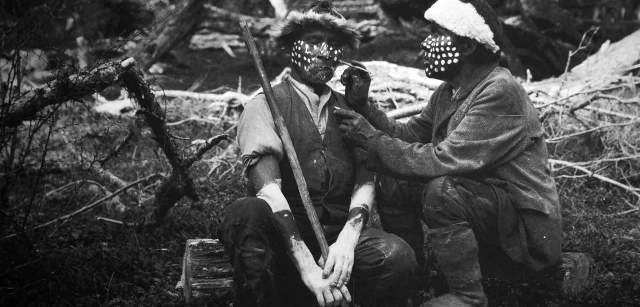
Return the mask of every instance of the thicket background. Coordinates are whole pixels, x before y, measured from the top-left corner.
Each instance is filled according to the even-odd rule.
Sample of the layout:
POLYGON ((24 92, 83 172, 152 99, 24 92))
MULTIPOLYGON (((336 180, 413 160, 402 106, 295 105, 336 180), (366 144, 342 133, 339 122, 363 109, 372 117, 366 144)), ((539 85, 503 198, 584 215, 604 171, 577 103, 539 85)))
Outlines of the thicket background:
MULTIPOLYGON (((222 208, 245 193, 235 138, 235 124, 248 95, 259 88, 255 71, 239 37, 234 13, 247 15, 266 27, 253 30, 260 41, 268 71, 275 78, 287 63, 269 39, 270 26, 282 13, 282 4, 291 10, 308 5, 307 1, 210 0, 206 1, 143 0, 35 0, 29 1, 7 0, 0 5, 0 251, 0 305, 146 305, 180 305, 183 301, 181 290, 176 290, 186 238, 216 237, 222 208), (161 108, 172 145, 185 157, 214 136, 227 133, 229 139, 216 144, 185 171, 195 188, 197 199, 182 197, 172 203, 166 216, 157 217, 158 190, 177 169, 148 121, 150 111, 127 99, 122 81, 101 87, 97 94, 73 95, 75 74, 134 55, 161 108), (38 108, 33 115, 19 119, 17 124, 8 124, 19 107, 31 96, 44 101, 39 95, 56 86, 62 91, 54 93, 61 102, 38 108), (90 210, 59 219, 139 179, 158 174, 90 210), (179 19, 180 13, 193 18, 179 19), (57 218, 52 224, 37 227, 57 218)), ((489 0, 500 15, 511 43, 503 60, 523 81, 541 111, 553 159, 566 161, 620 183, 621 187, 562 164, 554 165, 564 218, 564 250, 590 253, 595 260, 593 285, 580 297, 553 301, 560 306, 640 306, 640 193, 638 59, 629 63, 623 72, 569 73, 571 69, 600 49, 607 40, 615 42, 639 30, 640 4, 632 0, 593 1, 589 0, 536 1, 532 0, 489 0), (571 90, 572 85, 582 85, 584 76, 600 78, 594 91, 571 90), (599 112, 592 108, 605 109, 618 115, 599 112)), ((420 69, 418 42, 423 38, 421 14, 434 1, 361 0, 335 2, 347 17, 357 20, 366 37, 359 51, 350 55, 357 60, 380 60, 420 69)), ((383 81, 373 99, 382 107, 391 109, 421 101, 411 83, 391 87, 383 81)), ((640 44, 630 45, 627 54, 637 54, 640 44)))

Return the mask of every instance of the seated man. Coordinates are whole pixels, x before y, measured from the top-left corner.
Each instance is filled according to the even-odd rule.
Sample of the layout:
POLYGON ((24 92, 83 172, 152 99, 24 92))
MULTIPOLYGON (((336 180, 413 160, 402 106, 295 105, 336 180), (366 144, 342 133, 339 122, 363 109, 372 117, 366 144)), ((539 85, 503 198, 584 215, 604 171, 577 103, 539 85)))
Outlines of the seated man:
POLYGON ((407 300, 409 280, 417 266, 412 248, 398 236, 365 226, 374 196, 373 175, 356 162, 352 149, 341 137, 336 119, 331 111, 334 107, 348 109, 344 96, 330 89, 326 84, 332 77, 345 46, 355 47, 359 37, 354 28, 326 2, 321 2, 305 14, 291 13, 277 36, 277 42, 289 51, 292 73, 272 88, 293 143, 316 211, 330 245, 328 258, 319 260, 320 250, 303 206, 291 168, 276 130, 265 96, 261 93, 247 103, 238 126, 238 140, 250 185, 256 196, 239 199, 226 208, 222 237, 233 264, 236 295, 235 306, 314 306, 337 306, 350 302, 352 296, 361 306, 402 306, 401 302, 407 300))
POLYGON ((425 13, 425 18, 431 22, 432 32, 422 43, 427 76, 445 81, 435 92, 420 115, 403 124, 387 118, 384 113, 370 106, 366 100, 370 77, 359 70, 347 69, 343 79, 354 93, 347 102, 358 112, 337 109, 335 113, 341 120, 340 128, 346 139, 367 152, 367 168, 390 177, 423 184, 422 192, 413 208, 390 197, 380 204, 381 217, 386 230, 408 236, 407 242, 418 244, 422 229, 418 217, 428 226, 431 244, 437 263, 447 282, 449 293, 427 302, 424 306, 485 306, 488 302, 481 283, 482 277, 479 256, 490 255, 489 261, 483 263, 483 273, 489 263, 499 269, 516 268, 521 271, 537 272, 558 263, 561 250, 561 222, 558 195, 547 164, 547 150, 537 113, 524 90, 507 69, 498 66, 502 30, 494 12, 484 0, 438 0, 425 13), (414 230, 401 229, 407 225, 414 230), (423 214, 410 214, 414 210, 423 214))

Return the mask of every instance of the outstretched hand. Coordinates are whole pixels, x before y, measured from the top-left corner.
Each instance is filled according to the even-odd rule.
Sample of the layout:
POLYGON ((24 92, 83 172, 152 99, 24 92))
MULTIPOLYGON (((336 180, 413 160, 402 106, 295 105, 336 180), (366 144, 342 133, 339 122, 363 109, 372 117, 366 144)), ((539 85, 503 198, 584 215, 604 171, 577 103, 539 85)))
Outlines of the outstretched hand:
POLYGON ((361 115, 351 110, 339 109, 335 108, 334 113, 339 121, 339 128, 343 136, 354 143, 356 145, 367 149, 367 145, 369 140, 381 132, 377 130, 361 115))

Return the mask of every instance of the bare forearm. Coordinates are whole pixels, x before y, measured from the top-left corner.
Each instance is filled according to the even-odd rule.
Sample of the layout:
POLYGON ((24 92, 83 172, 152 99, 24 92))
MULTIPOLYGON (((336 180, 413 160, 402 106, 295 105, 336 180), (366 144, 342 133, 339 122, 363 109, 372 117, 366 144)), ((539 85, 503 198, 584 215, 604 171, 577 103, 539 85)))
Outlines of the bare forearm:
POLYGON ((375 195, 375 186, 374 182, 375 178, 373 173, 369 171, 362 164, 357 171, 356 178, 356 182, 350 204, 348 217, 342 232, 349 236, 355 236, 353 239, 357 240, 361 231, 366 224, 368 218, 368 214, 374 201, 375 195))
POLYGON ((302 275, 317 265, 309 249, 302 239, 292 214, 290 210, 281 210, 283 211, 274 212, 275 225, 281 235, 287 249, 288 253, 299 272, 302 275))
POLYGON ((314 258, 306 245, 302 239, 298 228, 293 216, 289 205, 281 190, 281 185, 280 173, 277 160, 274 156, 264 156, 258 163, 248 170, 249 181, 257 192, 256 197, 263 199, 270 207, 274 215, 275 225, 286 247, 288 253, 301 274, 316 265, 314 258))

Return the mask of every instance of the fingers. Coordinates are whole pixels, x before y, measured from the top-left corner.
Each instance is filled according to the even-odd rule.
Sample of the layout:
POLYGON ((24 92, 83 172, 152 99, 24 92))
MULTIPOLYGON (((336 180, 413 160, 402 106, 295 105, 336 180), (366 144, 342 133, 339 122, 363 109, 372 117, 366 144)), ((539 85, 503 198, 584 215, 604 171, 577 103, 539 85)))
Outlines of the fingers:
POLYGON ((341 273, 338 280, 337 287, 341 287, 347 284, 349 277, 351 269, 351 264, 346 258, 344 262, 343 260, 339 269, 340 273, 341 273))
POLYGON ((331 252, 330 252, 328 256, 328 257, 327 261, 323 267, 323 278, 327 278, 333 270, 336 259, 335 254, 331 252))
POLYGON ((344 266, 343 264, 344 262, 343 257, 337 257, 335 263, 333 270, 331 274, 328 278, 329 283, 334 286, 339 287, 340 278, 342 275, 342 270, 344 266))
POLYGON ((358 118, 359 114, 354 111, 345 109, 337 109, 337 108, 333 111, 336 116, 340 117, 341 121, 343 119, 353 119, 358 118))
POLYGON ((323 293, 324 301, 324 305, 320 305, 323 306, 333 306, 335 300, 331 289, 332 288, 328 287, 324 289, 322 293, 323 293))
POLYGON ((342 84, 346 87, 350 87, 353 83, 354 82, 353 77, 356 76, 358 69, 351 67, 347 67, 343 72, 340 80, 342 84))
POLYGON ((319 306, 325 306, 325 301, 323 292, 317 292, 319 293, 315 293, 317 301, 319 306))
POLYGON ((332 306, 339 306, 343 303, 344 299, 342 293, 338 288, 332 287, 331 288, 332 293, 334 300, 332 306))
POLYGON ((352 298, 348 289, 346 285, 344 285, 338 288, 343 296, 344 300, 345 301, 349 303, 353 302, 352 301, 352 298))

